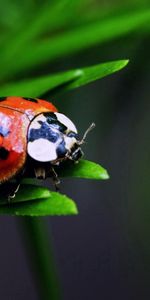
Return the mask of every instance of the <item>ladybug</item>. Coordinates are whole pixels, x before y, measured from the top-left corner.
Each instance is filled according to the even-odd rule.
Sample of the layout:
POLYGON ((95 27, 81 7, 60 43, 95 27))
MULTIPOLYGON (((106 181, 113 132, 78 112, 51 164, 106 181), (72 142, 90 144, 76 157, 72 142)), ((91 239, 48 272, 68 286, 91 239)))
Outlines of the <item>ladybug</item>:
POLYGON ((17 178, 17 185, 15 189, 8 197, 8 199, 14 198, 20 184, 20 179, 23 175, 27 166, 33 167, 36 178, 44 179, 51 173, 57 190, 59 180, 54 167, 60 165, 63 161, 70 160, 76 162, 82 157, 83 153, 80 146, 84 143, 87 134, 94 126, 93 122, 80 141, 76 127, 74 124, 68 117, 58 111, 56 107, 51 103, 41 99, 20 97, 10 96, 12 97, 1 97, 0 100, 0 184, 7 182, 13 178, 17 178))

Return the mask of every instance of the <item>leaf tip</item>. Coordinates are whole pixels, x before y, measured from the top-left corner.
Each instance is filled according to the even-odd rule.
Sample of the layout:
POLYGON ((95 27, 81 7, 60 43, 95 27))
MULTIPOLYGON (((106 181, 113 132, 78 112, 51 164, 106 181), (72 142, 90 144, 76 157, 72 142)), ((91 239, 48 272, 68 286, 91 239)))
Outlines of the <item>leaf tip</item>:
POLYGON ((124 66, 126 66, 130 61, 131 60, 128 59, 124 60, 124 66))
POLYGON ((74 215, 78 215, 79 211, 78 213, 78 209, 76 203, 73 201, 72 200, 71 206, 69 210, 69 213, 67 214, 74 215))
POLYGON ((103 172, 100 173, 100 179, 106 180, 110 178, 109 174, 108 174, 107 170, 104 169, 103 172))
POLYGON ((125 60, 120 60, 120 69, 125 68, 123 67, 127 66, 128 62, 129 64, 129 59, 123 59, 125 60))

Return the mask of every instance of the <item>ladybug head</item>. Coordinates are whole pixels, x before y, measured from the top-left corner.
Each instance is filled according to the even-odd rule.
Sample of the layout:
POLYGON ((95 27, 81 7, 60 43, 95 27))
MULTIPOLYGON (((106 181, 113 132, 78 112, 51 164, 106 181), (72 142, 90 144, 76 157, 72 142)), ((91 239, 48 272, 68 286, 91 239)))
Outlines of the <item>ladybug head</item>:
POLYGON ((85 140, 87 133, 92 129, 94 125, 93 123, 85 133, 81 141, 79 139, 76 127, 72 121, 67 117, 63 114, 55 112, 56 113, 50 112, 45 112, 47 113, 42 113, 36 116, 31 122, 28 129, 27 142, 27 149, 28 155, 32 158, 37 161, 44 162, 49 162, 54 165, 58 165, 62 161, 69 159, 69 160, 78 161, 82 157, 83 153, 81 149, 81 144, 83 144, 85 140))

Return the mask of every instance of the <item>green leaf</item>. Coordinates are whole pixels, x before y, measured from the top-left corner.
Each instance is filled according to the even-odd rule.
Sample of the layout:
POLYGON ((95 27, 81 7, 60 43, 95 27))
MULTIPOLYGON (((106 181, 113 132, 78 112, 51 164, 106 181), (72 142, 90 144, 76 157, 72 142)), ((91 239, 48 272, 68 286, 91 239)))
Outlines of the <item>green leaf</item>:
POLYGON ((14 96, 37 97, 47 92, 55 89, 55 93, 61 90, 68 90, 76 88, 89 83, 118 71, 124 67, 128 64, 128 60, 121 60, 117 61, 109 62, 89 67, 81 69, 74 70, 53 75, 50 75, 42 77, 19 82, 15 83, 11 83, 0 88, 0 96, 5 96, 5 95, 9 96, 14 95, 14 96))
POLYGON ((64 84, 63 90, 68 90, 72 89, 77 88, 84 85, 97 80, 114 73, 120 70, 126 66, 128 64, 129 60, 117 60, 119 61, 115 61, 103 63, 93 66, 80 69, 80 76, 75 80, 69 83, 69 81, 65 86, 64 84))
MULTIPOLYGON (((18 216, 44 216, 65 215, 74 215, 78 213, 77 207, 75 203, 70 199, 66 196, 55 192, 49 192, 50 194, 48 198, 43 198, 35 200, 27 201, 21 203, 17 202, 12 203, 8 205, 1 205, 0 208, 0 215, 5 215, 3 214, 18 216)), ((29 196, 32 191, 31 185, 30 187, 26 186, 26 189, 28 189, 29 196)))
POLYGON ((109 19, 98 21, 88 25, 82 26, 59 35, 50 38, 40 42, 35 42, 27 44, 23 52, 18 49, 18 51, 15 55, 17 58, 17 64, 16 59, 11 57, 9 61, 5 56, 5 51, 1 57, 1 74, 2 78, 6 77, 10 77, 15 74, 21 71, 29 70, 36 66, 49 61, 54 61, 54 59, 58 58, 81 51, 97 44, 103 43, 138 30, 139 30, 148 23, 150 19, 150 10, 146 9, 141 10, 137 9, 135 11, 117 16, 113 16, 109 19))
MULTIPOLYGON (((64 164, 59 167, 55 167, 56 172, 58 175, 58 177, 68 177, 81 178, 99 180, 104 180, 109 179, 109 175, 106 169, 105 169, 100 165, 94 162, 86 160, 81 160, 77 163, 69 162, 65 162, 64 164)), ((32 184, 33 180, 30 178, 26 178, 23 180, 23 184, 32 184)))
POLYGON ((14 96, 35 97, 37 97, 49 91, 54 89, 59 86, 59 87, 78 78, 81 74, 81 70, 76 69, 78 70, 74 70, 66 72, 41 77, 28 80, 21 81, 16 83, 10 83, 1 87, 0 88, 0 94, 1 96, 5 95, 10 96, 14 95, 14 96))
POLYGON ((89 179, 104 180, 109 179, 109 176, 106 169, 103 168, 103 167, 96 163, 86 160, 80 160, 79 163, 76 164, 70 163, 64 168, 58 169, 58 176, 61 177, 72 177, 89 179))
MULTIPOLYGON (((27 187, 26 185, 21 185, 18 192, 17 192, 15 197, 12 201, 13 203, 17 202, 21 202, 33 200, 42 198, 46 198, 50 196, 50 191, 46 188, 38 186, 33 185, 33 179, 31 185, 27 187)), ((7 204, 8 202, 7 196, 2 195, 6 193, 3 191, 3 186, 1 186, 1 192, 0 205, 7 204)))
MULTIPOLYGON (((1 216, 3 214, 26 216, 35 216, 58 215, 69 215, 78 213, 76 205, 73 201, 66 196, 56 192, 51 192, 46 188, 33 185, 33 184, 29 185, 28 181, 32 182, 31 179, 24 179, 23 183, 27 182, 27 184, 21 185, 20 189, 16 196, 9 205, 5 196, 1 198, 0 212, 1 216)), ((93 162, 85 160, 81 160, 78 164, 68 164, 66 167, 58 169, 56 168, 60 177, 73 177, 91 179, 104 180, 110 178, 107 172, 104 168, 97 164, 93 162)))

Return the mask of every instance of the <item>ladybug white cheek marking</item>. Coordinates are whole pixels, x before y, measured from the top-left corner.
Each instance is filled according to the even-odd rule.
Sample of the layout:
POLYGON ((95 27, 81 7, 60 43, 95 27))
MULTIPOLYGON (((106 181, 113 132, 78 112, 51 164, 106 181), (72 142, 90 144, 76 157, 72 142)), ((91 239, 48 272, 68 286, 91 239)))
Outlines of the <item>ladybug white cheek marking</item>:
POLYGON ((46 139, 41 138, 34 141, 35 142, 30 142, 28 143, 28 147, 27 151, 30 156, 34 159, 41 162, 49 162, 57 159, 56 148, 56 144, 51 142, 50 141, 46 139))
POLYGON ((77 133, 77 129, 72 121, 67 117, 63 114, 61 113, 55 113, 55 115, 56 115, 59 122, 60 122, 67 127, 69 131, 73 131, 73 132, 77 133))
POLYGON ((65 136, 64 138, 65 144, 65 148, 70 151, 74 144, 77 142, 75 138, 73 136, 72 138, 65 136))

